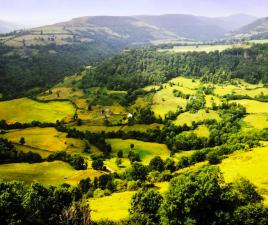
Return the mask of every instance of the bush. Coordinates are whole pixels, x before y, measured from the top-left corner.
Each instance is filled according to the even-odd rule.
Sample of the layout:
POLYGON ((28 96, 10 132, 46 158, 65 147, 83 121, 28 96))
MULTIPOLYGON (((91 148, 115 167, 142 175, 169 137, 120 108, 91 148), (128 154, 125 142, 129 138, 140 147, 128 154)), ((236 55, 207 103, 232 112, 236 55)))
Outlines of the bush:
POLYGON ((103 170, 103 168, 104 164, 102 159, 98 158, 98 159, 93 160, 92 164, 92 168, 96 170, 103 170))
POLYGON ((97 188, 94 192, 93 197, 96 198, 104 197, 105 195, 104 190, 100 189, 101 188, 97 188))
POLYGON ((214 150, 210 151, 207 155, 207 159, 211 165, 215 165, 221 163, 221 155, 220 157, 217 151, 212 151, 214 150))

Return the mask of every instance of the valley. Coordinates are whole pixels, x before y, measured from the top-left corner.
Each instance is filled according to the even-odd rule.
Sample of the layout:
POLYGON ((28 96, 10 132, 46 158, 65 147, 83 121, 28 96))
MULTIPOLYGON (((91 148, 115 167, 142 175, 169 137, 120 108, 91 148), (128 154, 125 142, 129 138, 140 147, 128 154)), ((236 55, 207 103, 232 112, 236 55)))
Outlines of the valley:
MULTIPOLYGON (((64 81, 31 99, 25 98, 0 102, 0 113, 1 119, 6 121, 7 130, 2 126, 0 137, 12 142, 18 151, 38 153, 44 160, 51 154, 62 151, 68 154, 79 154, 86 159, 88 166, 86 170, 75 170, 68 163, 59 161, 28 164, 24 163, 12 163, 0 165, 0 178, 4 180, 11 180, 15 179, 29 183, 37 181, 46 186, 67 183, 73 185, 77 185, 81 179, 98 177, 109 172, 124 174, 133 166, 130 156, 130 152, 134 152, 143 165, 149 165, 152 159, 158 156, 164 161, 170 160, 177 164, 177 168, 187 167, 187 160, 196 158, 203 147, 209 148, 213 151, 216 146, 204 144, 212 139, 213 124, 222 123, 226 120, 227 115, 220 106, 224 104, 228 107, 228 103, 234 107, 238 104, 245 108, 246 113, 238 122, 240 136, 246 136, 253 132, 257 134, 268 127, 268 103, 263 101, 243 99, 244 95, 254 99, 261 94, 267 96, 268 90, 262 83, 251 84, 239 79, 232 80, 232 83, 218 84, 204 82, 197 78, 189 78, 182 76, 178 76, 160 85, 144 87, 140 95, 135 96, 136 99, 126 106, 122 100, 130 93, 120 90, 111 90, 101 87, 90 87, 86 89, 81 89, 81 83, 86 75, 85 71, 81 75, 66 77, 64 81), (88 139, 81 139, 72 135, 72 129, 82 132, 87 132, 99 134, 105 137, 105 143, 111 147, 111 153, 106 153, 88 139), (179 142, 173 146, 167 141, 161 141, 154 135, 173 126, 186 130, 174 136, 179 142), (152 122, 147 124, 140 123, 142 111, 140 107, 144 109, 149 108, 151 112, 152 122), (96 157, 104 157, 103 161, 106 171, 101 171, 92 168, 92 164, 96 157), (227 96, 230 92, 234 96, 243 96, 238 100, 229 100, 227 96), (186 143, 188 138, 197 139, 196 143, 186 143), (14 130, 10 126, 16 123, 20 123, 22 128, 18 125, 14 130), (26 140, 24 144, 19 143, 22 136, 26 140), (35 127, 35 121, 41 122, 35 127), (153 138, 146 137, 151 134, 153 138), (23 129, 23 124, 28 125, 23 129), (62 125, 67 129, 61 129, 62 125), (122 155, 118 157, 120 150, 122 155)), ((243 171, 251 170, 249 163, 243 164, 244 160, 252 161, 252 166, 259 156, 265 162, 266 147, 257 147, 250 151, 242 144, 238 152, 232 153, 219 164, 222 173, 227 182, 231 182, 239 175, 244 176, 254 183, 267 201, 267 194, 268 190, 263 179, 266 175, 261 173, 262 166, 255 169, 259 176, 253 176, 243 171)), ((129 186, 129 182, 122 181, 121 188, 105 197, 106 193, 100 189, 98 194, 94 192, 94 198, 89 200, 93 210, 92 215, 94 220, 108 219, 116 221, 127 218, 131 197, 137 188, 129 186), (110 206, 119 205, 111 211, 110 206)), ((159 181, 164 182, 165 178, 152 177, 152 182, 157 188, 159 181)), ((207 158, 202 157, 192 164, 203 161, 207 164, 207 158)), ((166 171, 166 176, 172 176, 172 173, 166 171)))
POLYGON ((12 25, 0 20, 0 93, 0 224, 7 225, 195 225, 264 225, 268 224, 268 41, 267 19, 244 14, 199 16, 186 14, 103 16, 96 12, 95 16, 85 16, 37 27, 12 31, 12 25))

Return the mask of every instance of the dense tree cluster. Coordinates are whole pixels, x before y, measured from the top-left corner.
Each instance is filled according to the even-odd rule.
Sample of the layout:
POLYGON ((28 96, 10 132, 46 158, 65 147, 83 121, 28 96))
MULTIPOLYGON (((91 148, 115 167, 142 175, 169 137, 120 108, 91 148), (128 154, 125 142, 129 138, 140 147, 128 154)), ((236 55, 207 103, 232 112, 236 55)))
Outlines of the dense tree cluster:
POLYGON ((89 206, 84 207, 81 203, 82 193, 80 188, 75 187, 71 188, 70 185, 65 184, 61 186, 47 188, 38 183, 34 183, 29 186, 19 182, 4 182, 0 181, 0 222, 4 225, 18 224, 25 225, 56 225, 63 224, 61 225, 76 224, 87 225, 91 224, 89 206), (85 218, 87 218, 87 223, 85 223, 85 218), (74 212, 70 214, 72 210, 74 212))
POLYGON ((37 88, 46 89, 58 82, 68 75, 77 73, 83 70, 86 65, 93 65, 102 60, 106 57, 118 51, 121 48, 117 46, 108 45, 104 42, 98 41, 89 43, 78 43, 62 45, 57 45, 54 43, 46 45, 39 45, 25 46, 22 48, 11 47, 0 44, 0 89, 5 98, 12 98, 24 95, 30 95, 35 93, 33 89, 37 88))
POLYGON ((206 167, 201 170, 182 175, 171 180, 171 184, 169 190, 164 198, 157 192, 153 190, 141 190, 134 195, 131 204, 130 215, 130 224, 160 224, 181 225, 196 224, 200 225, 225 224, 235 225, 240 224, 253 224, 260 225, 268 223, 268 209, 261 203, 262 198, 257 192, 255 187, 248 180, 241 178, 230 184, 226 184, 222 182, 222 178, 217 167, 206 167))
POLYGON ((193 76, 201 78, 205 82, 222 83, 226 81, 230 81, 234 78, 240 78, 252 83, 257 83, 261 81, 266 84, 268 83, 268 45, 257 45, 247 49, 238 48, 226 50, 222 52, 217 51, 208 53, 203 52, 181 53, 175 53, 159 52, 153 49, 138 49, 126 51, 120 55, 114 57, 105 61, 93 69, 89 71, 83 82, 84 87, 97 86, 104 86, 110 89, 121 90, 134 90, 152 84, 160 84, 180 74, 189 77, 193 76))
POLYGON ((27 162, 31 163, 40 162, 42 161, 42 159, 40 155, 36 153, 30 152, 25 153, 20 151, 17 151, 14 145, 6 139, 0 138, 0 164, 10 163, 27 162))

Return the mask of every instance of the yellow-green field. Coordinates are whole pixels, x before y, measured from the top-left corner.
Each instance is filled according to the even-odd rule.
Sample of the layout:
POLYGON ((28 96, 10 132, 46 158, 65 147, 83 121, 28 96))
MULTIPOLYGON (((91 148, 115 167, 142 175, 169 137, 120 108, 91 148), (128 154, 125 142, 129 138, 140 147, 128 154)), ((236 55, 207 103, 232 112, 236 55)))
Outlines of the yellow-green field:
POLYGON ((197 136, 202 137, 209 137, 209 131, 208 127, 204 125, 200 125, 197 129, 194 130, 194 132, 197 136))
POLYGON ((66 138, 66 133, 59 132, 54 128, 29 128, 21 130, 11 130, 7 133, 0 136, 5 138, 13 142, 18 144, 21 137, 24 137, 26 142, 20 150, 25 151, 30 151, 38 153, 43 157, 47 157, 50 154, 56 151, 66 151, 69 153, 79 152, 81 153, 85 146, 85 142, 79 139, 70 138, 66 138))
MULTIPOLYGON (((112 195, 99 198, 93 198, 89 199, 89 205, 91 210, 92 210, 91 214, 93 222, 94 221, 104 220, 107 219, 113 221, 118 221, 123 219, 127 219, 129 215, 128 210, 130 206, 131 199, 135 192, 125 191, 127 192, 113 193, 112 195)), ((162 194, 168 190, 169 184, 168 182, 163 182, 159 183, 156 183, 155 186, 158 191, 162 194)))
POLYGON ((55 122, 63 119, 72 117, 75 112, 74 106, 69 102, 54 102, 42 103, 26 98, 17 99, 13 100, 0 102, 0 119, 5 120, 9 123, 21 122, 22 123, 28 123, 33 121, 48 122, 55 122))
POLYGON ((226 182, 231 182, 238 177, 242 176, 248 179, 255 184, 258 188, 260 192, 266 199, 266 204, 268 204, 268 148, 267 146, 263 147, 256 148, 251 151, 247 152, 237 152, 233 154, 226 159, 224 159, 220 165, 220 168, 223 173, 226 182))
POLYGON ((193 121, 197 122, 202 121, 206 119, 211 119, 220 120, 220 116, 219 115, 216 111, 211 110, 210 109, 208 113, 204 110, 200 110, 196 113, 193 113, 187 112, 180 114, 174 122, 175 125, 182 125, 186 124, 190 127, 193 121))
POLYGON ((211 108, 213 105, 214 103, 217 107, 218 106, 222 103, 221 99, 216 96, 210 95, 206 95, 205 98, 206 102, 206 106, 207 108, 211 108))
POLYGON ((196 150, 193 150, 189 151, 183 151, 176 153, 175 152, 174 159, 178 160, 182 158, 183 157, 188 157, 192 155, 192 154, 196 152, 196 150))
POLYGON ((246 128, 252 128, 261 129, 268 128, 268 113, 261 113, 259 114, 250 114, 246 116, 243 120, 246 124, 245 123, 246 128))
POLYGON ((264 39, 260 40, 252 40, 248 41, 251 43, 258 44, 264 44, 268 43, 268 39, 264 39))
POLYGON ((130 206, 131 199, 133 195, 136 192, 123 192, 119 193, 115 193, 110 196, 106 196, 101 198, 93 198, 89 200, 90 209, 92 210, 91 214, 93 222, 94 221, 102 220, 104 219, 108 219, 114 221, 119 221, 119 220, 128 218, 128 210, 130 206))
POLYGON ((140 141, 132 139, 122 140, 124 139, 107 139, 107 143, 111 144, 114 155, 120 150, 122 150, 124 154, 124 157, 127 157, 128 153, 130 150, 130 144, 134 144, 133 152, 139 153, 143 163, 148 164, 151 159, 155 156, 159 156, 165 159, 170 156, 170 152, 166 145, 162 144, 147 142, 140 141))
POLYGON ((163 51, 180 52, 203 52, 222 51, 235 47, 245 47, 245 45, 191 45, 187 46, 175 46, 175 47, 171 49, 166 49, 160 50, 158 51, 163 51))
POLYGON ((93 133, 108 132, 116 132, 121 130, 125 132, 135 131, 142 132, 149 130, 161 129, 163 126, 163 124, 158 124, 154 123, 156 124, 148 124, 150 125, 144 124, 137 124, 130 126, 123 125, 121 126, 94 126, 88 125, 74 126, 77 130, 84 131, 89 131, 93 133))
POLYGON ((262 93, 265 95, 268 95, 268 89, 261 86, 264 86, 262 85, 254 85, 243 82, 238 86, 229 84, 227 85, 214 85, 215 89, 214 88, 214 93, 219 96, 223 96, 228 94, 241 95, 248 95, 248 96, 253 98, 262 93))
POLYGON ((244 100, 235 100, 230 102, 234 102, 242 105, 245 107, 246 107, 247 113, 267 113, 268 111, 268 103, 266 102, 259 102, 259 101, 243 99, 244 100))
POLYGON ((98 176, 102 173, 91 169, 87 170, 82 170, 78 171, 74 169, 68 164, 64 162, 58 161, 53 162, 47 162, 31 164, 25 163, 18 163, 6 164, 0 165, 0 179, 7 180, 7 181, 16 180, 23 181, 27 183, 31 183, 35 181, 39 182, 47 186, 52 185, 59 185, 64 183, 68 183, 72 185, 76 185, 80 180, 89 177, 92 179, 97 176, 98 176))
POLYGON ((178 77, 173 79, 170 82, 163 84, 163 89, 157 91, 153 98, 152 106, 152 110, 155 114, 157 118, 158 117, 164 118, 167 113, 171 111, 172 112, 174 112, 179 108, 185 109, 188 100, 180 97, 175 97, 173 93, 174 90, 180 91, 184 94, 193 95, 197 92, 196 91, 200 85, 201 84, 199 80, 195 80, 183 77, 178 77))

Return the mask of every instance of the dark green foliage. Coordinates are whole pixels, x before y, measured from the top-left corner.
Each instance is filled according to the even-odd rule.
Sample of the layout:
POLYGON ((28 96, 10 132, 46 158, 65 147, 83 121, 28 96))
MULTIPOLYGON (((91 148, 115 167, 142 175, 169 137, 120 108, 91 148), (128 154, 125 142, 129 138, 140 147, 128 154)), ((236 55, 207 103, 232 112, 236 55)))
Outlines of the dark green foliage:
POLYGON ((129 118, 129 125, 138 124, 145 124, 160 123, 162 122, 161 119, 156 119, 153 111, 151 111, 150 107, 145 107, 147 108, 136 108, 136 110, 133 117, 131 118, 129 118))
POLYGON ((135 224, 145 225, 149 224, 151 225, 156 224, 154 225, 159 224, 160 220, 160 217, 158 213, 159 208, 162 201, 162 196, 157 192, 153 190, 139 190, 132 198, 130 212, 130 220, 134 222, 135 220, 135 222, 139 221, 140 222, 135 224))
MULTIPOLYGON (((153 170, 161 172, 163 171, 165 167, 164 162, 161 158, 162 157, 156 156, 150 161, 149 166, 150 170, 152 170, 153 172, 153 170)), ((169 166, 172 167, 172 165, 169 166)))
POLYGON ((84 158, 81 156, 77 154, 70 155, 68 154, 64 151, 59 151, 61 152, 55 152, 49 155, 47 158, 48 161, 52 161, 59 160, 69 163, 74 169, 79 170, 83 170, 87 169, 87 164, 84 158))
POLYGON ((19 151, 17 151, 15 147, 12 143, 5 139, 0 138, 0 164, 8 163, 25 162, 33 163, 37 162, 41 162, 42 160, 41 156, 39 154, 31 152, 26 153, 19 151))
POLYGON ((121 150, 120 149, 117 153, 118 158, 123 158, 123 151, 121 150))
POLYGON ((94 160, 93 160, 92 164, 92 168, 96 170, 103 170, 104 162, 103 164, 103 159, 99 158, 98 158, 94 160))
POLYGON ((88 192, 88 191, 92 186, 90 178, 88 178, 80 180, 79 185, 78 183, 78 187, 84 195, 85 194, 88 192))
POLYGON ((3 93, 5 98, 10 98, 25 95, 30 95, 35 92, 30 89, 37 88, 46 89, 63 79, 65 76, 76 73, 83 70, 85 65, 94 64, 102 60, 113 53, 117 52, 119 48, 112 46, 107 46, 105 42, 95 41, 90 44, 86 43, 80 43, 63 45, 49 44, 50 45, 27 46, 22 49, 13 47, 9 47, 4 45, 0 45, 0 87, 1 93, 3 93), (57 54, 50 54, 51 49, 57 54))
POLYGON ((70 165, 74 167, 74 169, 79 170, 83 170, 87 169, 87 164, 84 158, 81 156, 77 154, 73 154, 75 155, 71 155, 71 158, 70 156, 68 163, 69 161, 70 165))
POLYGON ((21 137, 19 141, 20 144, 23 145, 25 144, 25 138, 23 137, 21 137))
POLYGON ((31 186, 26 186, 22 183, 16 182, 0 182, 0 218, 1 224, 6 225, 18 224, 37 225, 51 225, 60 224, 63 209, 68 208, 72 204, 73 198, 72 190, 67 186, 51 187, 47 188, 37 183, 33 183, 31 186))
MULTIPOLYGON (((110 89, 123 90, 134 90, 150 84, 160 84, 180 74, 187 76, 199 76, 205 82, 222 83, 226 81, 230 81, 234 78, 240 78, 252 83, 256 83, 260 81, 264 83, 268 83, 268 45, 256 45, 249 49, 231 49, 221 52, 217 51, 208 53, 203 52, 183 53, 172 53, 158 52, 152 49, 130 50, 125 52, 120 55, 105 61, 93 70, 89 71, 87 76, 83 80, 84 87, 100 86, 104 86, 110 89), (263 57, 257 57, 261 55, 263 57)), ((203 91, 210 94, 212 90, 205 88, 203 91)))
POLYGON ((130 150, 128 154, 128 157, 131 163, 138 162, 142 161, 141 160, 139 154, 134 152, 133 150, 130 150))
POLYGON ((133 163, 131 167, 127 172, 128 176, 129 176, 130 180, 140 180, 145 181, 146 179, 147 174, 148 172, 148 168, 140 163, 136 162, 133 162, 133 163))
POLYGON ((217 151, 212 151, 207 154, 207 159, 211 165, 215 165, 220 163, 221 161, 221 155, 220 157, 217 151))
POLYGON ((177 225, 196 224, 201 225, 224 224, 236 225, 239 224, 243 225, 250 224, 267 224, 267 210, 260 202, 262 199, 260 195, 256 192, 256 188, 248 181, 244 179, 241 179, 231 184, 223 184, 222 179, 218 170, 216 167, 206 167, 198 171, 187 174, 185 174, 171 180, 171 186, 161 206, 161 224, 177 225))

